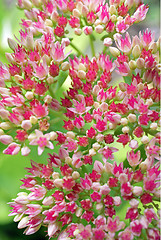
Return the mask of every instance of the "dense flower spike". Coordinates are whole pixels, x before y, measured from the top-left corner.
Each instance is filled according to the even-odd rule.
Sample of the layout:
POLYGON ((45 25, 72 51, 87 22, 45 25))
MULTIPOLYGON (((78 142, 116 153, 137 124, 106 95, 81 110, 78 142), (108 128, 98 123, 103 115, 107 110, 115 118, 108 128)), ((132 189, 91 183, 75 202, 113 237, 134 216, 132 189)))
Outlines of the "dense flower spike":
POLYGON ((9 65, 0 64, 0 142, 7 146, 2 152, 13 155, 19 152, 25 156, 29 154, 31 145, 37 145, 40 156, 47 147, 52 152, 55 146, 55 152, 49 154, 48 165, 32 162, 30 167, 21 187, 29 193, 21 192, 11 204, 12 209, 10 215, 16 215, 14 220, 19 221, 18 228, 26 228, 24 233, 28 235, 38 231, 41 225, 47 226, 48 237, 60 240, 75 239, 89 239, 93 240, 116 239, 122 240, 129 239, 144 239, 145 234, 150 239, 159 239, 159 217, 158 208, 160 181, 160 172, 159 167, 160 153, 159 119, 160 73, 159 55, 160 39, 156 43, 153 33, 147 29, 137 36, 130 37, 127 29, 132 25, 145 19, 148 8, 142 1, 119 1, 111 0, 107 2, 103 0, 87 1, 57 0, 18 0, 18 7, 24 10, 27 19, 21 20, 20 41, 8 40, 9 45, 13 52, 6 54, 9 65), (73 41, 76 36, 84 35, 89 41, 91 45, 91 57, 84 54, 73 41), (58 92, 69 79, 70 85, 59 99, 58 92), (103 49, 97 52, 94 44, 96 33, 103 49), (60 120, 65 131, 53 130, 53 125, 60 120), (126 153, 124 162, 121 157, 122 150, 126 153), (121 209, 126 206, 126 213, 122 214, 121 209), (114 78, 115 74, 119 79, 119 85, 114 78))

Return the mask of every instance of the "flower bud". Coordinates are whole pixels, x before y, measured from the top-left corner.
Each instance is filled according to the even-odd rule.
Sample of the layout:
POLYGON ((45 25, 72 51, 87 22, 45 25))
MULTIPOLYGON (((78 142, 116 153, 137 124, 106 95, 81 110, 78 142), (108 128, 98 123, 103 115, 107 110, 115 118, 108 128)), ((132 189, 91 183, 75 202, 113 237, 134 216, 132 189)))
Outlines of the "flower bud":
POLYGON ((102 134, 98 134, 96 137, 97 142, 102 142, 104 139, 104 135, 102 134))
POLYGON ((96 153, 95 149, 91 148, 89 151, 89 156, 93 156, 97 154, 96 153))
POLYGON ((92 91, 94 96, 97 96, 99 91, 100 91, 100 87, 97 85, 95 85, 93 89, 93 91, 92 91))
POLYGON ((91 188, 92 189, 95 191, 99 191, 101 186, 99 182, 93 182, 91 188))
POLYGON ((75 180, 80 178, 80 176, 79 172, 75 171, 72 173, 72 178, 75 180))
POLYGON ((108 109, 108 104, 104 102, 100 105, 100 110, 104 112, 106 112, 108 109))
POLYGON ((135 61, 134 60, 130 60, 129 65, 129 66, 131 70, 135 70, 137 66, 135 61))
POLYGON ((53 84, 55 80, 54 78, 50 76, 50 78, 49 76, 46 80, 48 84, 53 84))
POLYGON ((72 164, 72 158, 68 157, 65 158, 65 163, 70 164, 68 165, 72 164))
POLYGON ((58 188, 62 188, 63 184, 63 179, 55 179, 54 182, 55 187, 58 188))
POLYGON ((28 140, 31 141, 35 139, 36 138, 36 134, 35 133, 31 133, 28 137, 28 140))
POLYGON ((104 31, 104 27, 101 25, 97 25, 95 28, 96 33, 100 34, 104 31))
POLYGON ((0 128, 2 128, 4 130, 8 130, 12 128, 12 124, 9 122, 3 122, 1 123, 0 124, 0 128))
POLYGON ((104 46, 108 47, 112 45, 112 39, 108 37, 106 38, 105 38, 103 42, 104 46))
POLYGON ((109 50, 111 54, 115 57, 119 56, 120 55, 120 51, 115 47, 109 47, 109 50))
POLYGON ((68 62, 63 62, 61 65, 61 70, 63 70, 64 71, 69 70, 70 66, 68 62))
POLYGON ((58 172, 54 172, 52 175, 52 177, 55 181, 55 179, 59 179, 60 175, 58 172))
POLYGON ((100 144, 96 142, 96 144, 95 142, 92 146, 94 150, 99 150, 101 146, 100 144))
POLYGON ((91 26, 87 26, 83 27, 83 32, 87 35, 88 35, 92 34, 93 30, 91 26))
POLYGON ((129 130, 130 130, 128 126, 126 126, 122 128, 122 132, 125 134, 129 132, 129 130))
POLYGON ((78 77, 84 80, 85 78, 86 80, 86 72, 82 70, 79 70, 78 73, 78 77))
POLYGON ((155 42, 154 41, 151 45, 150 43, 149 50, 152 50, 152 54, 154 54, 158 51, 157 47, 157 43, 155 42))
POLYGON ((146 144, 150 141, 148 136, 144 136, 141 138, 141 142, 144 144, 146 144))
POLYGON ((30 91, 28 91, 27 93, 26 91, 25 97, 29 100, 33 99, 34 97, 34 93, 30 91))
POLYGON ((47 198, 46 196, 42 202, 43 205, 46 206, 51 206, 49 205, 53 204, 53 197, 52 196, 48 196, 47 198))
POLYGON ((119 82, 119 87, 121 91, 125 92, 127 89, 127 84, 123 82, 121 82, 120 84, 119 82))
POLYGON ((137 88, 139 92, 143 90, 144 88, 144 84, 140 82, 137 86, 137 88))
POLYGON ((23 4, 25 9, 29 10, 33 8, 33 4, 28 0, 23 0, 23 4))
POLYGON ((9 111, 8 111, 5 109, 0 109, 0 117, 4 120, 8 119, 9 115, 10 115, 9 111))
POLYGON ((78 70, 81 70, 86 71, 86 66, 82 63, 80 63, 78 67, 78 70))
POLYGON ((79 28, 75 28, 74 31, 75 34, 79 36, 82 34, 82 30, 79 28))
POLYGON ((100 104, 98 102, 94 102, 94 108, 97 109, 99 108, 100 104))
POLYGON ((136 196, 140 196, 143 192, 142 187, 136 186, 134 186, 132 190, 133 194, 136 196))
POLYGON ((22 80, 23 82, 23 77, 19 75, 15 75, 14 78, 17 83, 21 82, 22 80))
POLYGON ((82 215, 83 209, 79 207, 76 209, 75 215, 78 217, 80 217, 82 215))
POLYGON ((53 22, 49 19, 46 19, 45 22, 45 26, 53 27, 51 26, 53 26, 53 22))
POLYGON ((159 127, 158 126, 157 123, 154 122, 150 124, 150 129, 155 130, 159 127))
POLYGON ((102 174, 103 171, 104 173, 104 168, 103 164, 99 161, 96 160, 94 164, 94 170, 97 171, 97 172, 102 174))
POLYGON ((129 203, 132 208, 138 208, 139 202, 137 199, 134 198, 130 200, 129 203))
POLYGON ((118 178, 118 180, 119 180, 121 184, 126 183, 128 181, 128 177, 127 174, 123 173, 121 173, 118 178))
POLYGON ((75 10, 74 8, 72 13, 74 17, 79 18, 81 14, 79 10, 75 8, 75 10))
POLYGON ((31 129, 32 125, 30 121, 31 120, 23 120, 21 124, 21 127, 26 130, 27 130, 31 129))
POLYGON ((128 117, 127 117, 129 122, 132 123, 136 122, 136 115, 134 114, 129 114, 128 117))
POLYGON ((112 173, 113 169, 113 165, 111 163, 107 162, 105 164, 105 171, 108 173, 112 173))
POLYGON ((103 208, 104 207, 102 203, 97 203, 96 206, 95 206, 97 211, 101 211, 103 208))
POLYGON ((115 5, 110 5, 109 9, 109 13, 112 15, 117 13, 117 11, 115 5))
POLYGON ((11 53, 5 53, 6 58, 9 63, 14 64, 15 62, 15 61, 11 53))
POLYGON ((28 156, 30 152, 31 151, 29 147, 25 146, 21 148, 21 152, 22 156, 28 156))
POLYGON ((17 47, 18 49, 18 45, 17 42, 10 38, 7 39, 9 47, 14 51, 17 47))
POLYGON ((31 116, 30 119, 31 124, 36 124, 38 121, 37 117, 33 116, 31 116))
POLYGON ((27 217, 23 217, 18 224, 17 228, 18 226, 18 230, 19 229, 25 228, 26 227, 29 220, 30 219, 29 216, 25 216, 27 217))
POLYGON ((4 134, 4 132, 1 128, 0 131, 0 136, 4 134))
POLYGON ((136 65, 138 69, 140 69, 144 68, 145 62, 146 61, 142 58, 138 58, 136 61, 136 65))
POLYGON ((113 196, 114 204, 115 206, 119 206, 121 203, 121 198, 119 196, 115 196, 114 198, 113 196))
POLYGON ((141 54, 141 50, 139 45, 135 45, 132 51, 132 55, 133 55, 135 59, 138 58, 141 54))
POLYGON ((116 22, 117 21, 117 17, 114 13, 110 18, 112 22, 116 22))

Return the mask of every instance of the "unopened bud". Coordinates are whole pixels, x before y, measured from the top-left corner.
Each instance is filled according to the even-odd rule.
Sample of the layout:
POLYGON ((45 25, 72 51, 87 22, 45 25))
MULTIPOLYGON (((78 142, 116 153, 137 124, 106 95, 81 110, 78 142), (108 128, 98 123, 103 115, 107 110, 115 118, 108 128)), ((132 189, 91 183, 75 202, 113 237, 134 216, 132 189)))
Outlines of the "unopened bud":
POLYGON ((154 41, 151 45, 150 43, 149 50, 152 50, 152 54, 154 54, 158 51, 157 47, 157 43, 155 42, 154 41))
POLYGON ((79 172, 75 171, 72 173, 72 178, 75 180, 80 178, 80 176, 79 172))
POLYGON ((33 116, 31 116, 30 119, 31 124, 36 124, 38 121, 37 117, 33 116))
POLYGON ((104 135, 102 134, 98 134, 96 137, 97 142, 102 142, 104 139, 104 135))
POLYGON ((143 144, 147 144, 149 141, 149 137, 148 136, 144 136, 141 138, 141 141, 143 144))
POLYGON ((54 182, 55 187, 58 188, 62 188, 63 184, 63 179, 55 179, 54 182))
POLYGON ((146 61, 142 58, 138 58, 136 62, 137 68, 140 69, 144 68, 145 62, 146 61))
POLYGON ((128 122, 127 118, 121 118, 120 123, 123 125, 127 125, 128 123, 128 122))
POLYGON ((42 202, 43 205, 46 206, 51 206, 49 205, 53 204, 53 197, 52 196, 48 196, 47 198, 46 196, 42 202))
POLYGON ((136 186, 134 186, 132 190, 133 194, 136 196, 140 196, 142 193, 143 192, 142 187, 136 186))
POLYGON ((80 217, 82 215, 83 209, 79 207, 76 209, 75 215, 78 217, 80 217))
POLYGON ((92 156, 96 155, 96 152, 92 147, 89 151, 89 156, 92 156))
POLYGON ((49 76, 46 80, 48 84, 53 84, 55 80, 54 79, 54 78, 50 76, 50 78, 49 76))
POLYGON ((61 65, 61 70, 63 70, 64 71, 69 70, 70 66, 68 62, 63 62, 61 65))
POLYGON ((123 20, 123 18, 124 17, 121 16, 117 17, 117 21, 120 22, 124 21, 123 20))
POLYGON ((76 9, 73 9, 72 15, 77 18, 79 18, 81 14, 78 9, 74 8, 76 9))
POLYGON ((75 137, 75 133, 71 131, 69 131, 66 133, 66 137, 68 137, 74 139, 75 137))
POLYGON ((0 128, 2 128, 4 130, 8 130, 12 128, 12 124, 9 122, 3 122, 1 123, 0 124, 0 128))
POLYGON ((119 180, 121 184, 126 183, 128 181, 128 177, 127 174, 123 173, 121 173, 118 178, 118 180, 119 180))
POLYGON ((112 39, 108 37, 106 38, 105 38, 103 42, 104 46, 108 47, 112 45, 112 39))
POLYGON ((18 45, 17 42, 10 38, 6 39, 8 40, 8 43, 9 47, 14 51, 17 47, 18 49, 18 45))
POLYGON ((82 30, 79 28, 75 28, 74 31, 75 34, 79 36, 82 34, 82 30))
POLYGON ((132 55, 133 55, 135 59, 139 57, 141 53, 141 50, 139 45, 135 45, 132 51, 132 55))
POLYGON ((26 227, 29 220, 29 216, 25 216, 27 217, 23 217, 18 224, 17 228, 18 226, 18 229, 22 229, 22 228, 26 227))
POLYGON ((152 102, 154 101, 150 98, 146 100, 145 104, 149 106, 152 106, 154 102, 152 102))
POLYGON ((135 70, 137 66, 135 61, 134 60, 130 60, 129 65, 129 66, 131 70, 135 70))
POLYGON ((26 91, 25 97, 29 100, 33 99, 34 97, 34 96, 33 92, 29 91, 27 93, 26 91))
POLYGON ((117 21, 117 17, 114 13, 110 18, 110 19, 112 22, 116 22, 117 21))
POLYGON ((144 88, 144 84, 140 82, 137 86, 138 91, 142 91, 144 88))
POLYGON ((26 48, 32 50, 34 50, 34 42, 33 37, 29 36, 27 36, 26 39, 26 48))
POLYGON ((129 130, 130 130, 128 126, 126 126, 122 128, 122 132, 125 134, 129 132, 129 130))
POLYGON ((29 10, 33 8, 33 4, 28 0, 23 0, 23 4, 25 9, 29 10))
POLYGON ((121 91, 125 92, 127 89, 127 84, 123 82, 121 82, 120 84, 119 82, 119 87, 121 91))
POLYGON ((128 117, 127 117, 129 122, 132 123, 136 122, 136 115, 134 114, 129 114, 128 117))
POLYGON ((28 137, 28 140, 31 141, 35 139, 36 138, 36 134, 35 133, 31 133, 28 137))
POLYGON ((25 146, 21 148, 21 152, 22 156, 28 156, 30 152, 31 151, 29 147, 25 146))
POLYGON ((19 83, 19 82, 23 81, 23 77, 19 75, 15 75, 14 77, 15 81, 19 83))
POLYGON ((57 133, 53 131, 49 133, 50 139, 52 141, 56 140, 57 138, 57 133))
POLYGON ((58 172, 54 172, 52 175, 52 177, 55 181, 55 179, 59 179, 60 175, 58 172))
POLYGON ((150 124, 150 129, 155 130, 159 127, 158 126, 156 122, 155 124, 154 122, 150 124))
POLYGON ((79 70, 78 73, 78 77, 82 79, 86 79, 86 72, 82 70, 79 70))
POLYGON ((53 22, 49 19, 46 19, 45 22, 45 26, 49 26, 52 27, 53 26, 53 22))
POLYGON ((100 149, 101 145, 100 144, 96 142, 96 144, 95 142, 92 146, 94 150, 96 150, 100 149))
POLYGON ((5 53, 6 58, 9 63, 14 64, 15 62, 15 61, 11 53, 5 53))
POLYGON ((65 163, 70 164, 68 165, 72 164, 72 158, 68 157, 65 158, 65 163))
POLYGON ((161 48, 161 36, 160 36, 157 42, 157 46, 159 52, 161 48))
POLYGON ((27 130, 31 129, 32 125, 30 121, 31 120, 23 120, 21 124, 21 127, 26 130, 27 130))
POLYGON ((96 206, 95 206, 97 211, 101 211, 103 208, 104 207, 102 203, 97 203, 96 206))
POLYGON ((4 132, 1 128, 0 131, 0 136, 4 134, 4 132))
POLYGON ((115 57, 119 56, 120 55, 120 51, 115 47, 109 47, 109 50, 111 54, 115 57))
POLYGON ((108 128, 111 130, 115 129, 116 125, 110 122, 108 125, 108 128))
POLYGON ((115 207, 116 206, 120 206, 121 202, 121 198, 119 196, 114 196, 116 197, 113 197, 115 207))
POLYGON ((94 102, 94 108, 97 109, 99 108, 100 104, 98 102, 94 102))
POLYGON ((100 34, 104 31, 104 27, 101 25, 97 25, 95 28, 96 33, 100 34))
POLYGON ((109 9, 109 13, 112 15, 117 13, 116 7, 114 5, 110 5, 109 9))

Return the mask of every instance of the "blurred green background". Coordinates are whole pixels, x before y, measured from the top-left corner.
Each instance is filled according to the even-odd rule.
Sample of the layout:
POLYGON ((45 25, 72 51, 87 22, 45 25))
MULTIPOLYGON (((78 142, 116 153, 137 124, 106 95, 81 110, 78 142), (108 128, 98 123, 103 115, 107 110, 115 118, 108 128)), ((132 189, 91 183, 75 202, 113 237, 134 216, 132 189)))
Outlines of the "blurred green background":
MULTIPOLYGON (((8 216, 10 208, 7 204, 11 199, 15 198, 17 194, 20 190, 19 188, 21 184, 20 180, 25 176, 26 172, 23 167, 30 167, 30 159, 38 159, 39 162, 44 162, 44 158, 47 154, 46 152, 40 157, 37 158, 37 151, 32 152, 29 157, 22 157, 20 154, 16 156, 12 156, 4 155, 2 153, 4 146, 0 144, 0 240, 21 240, 26 239, 31 240, 38 240, 49 239, 44 237, 43 229, 34 235, 28 236, 23 235, 23 230, 17 230, 17 223, 13 223, 13 218, 8 216)), ((14 0, 0 0, 0 61, 6 64, 5 52, 10 52, 7 43, 7 37, 14 38, 14 35, 18 37, 19 36, 18 32, 20 27, 19 25, 20 19, 24 17, 23 11, 18 10, 15 5, 16 1, 14 0)), ((160 4, 159 0, 155 0, 151 1, 143 1, 148 4, 149 4, 150 8, 146 20, 130 30, 130 34, 135 34, 139 31, 144 29, 148 27, 150 29, 155 32, 157 39, 159 36, 159 32, 160 28, 159 24, 160 20, 159 18, 160 14, 160 4)), ((60 126, 55 124, 55 131, 56 129, 60 130, 60 126)))

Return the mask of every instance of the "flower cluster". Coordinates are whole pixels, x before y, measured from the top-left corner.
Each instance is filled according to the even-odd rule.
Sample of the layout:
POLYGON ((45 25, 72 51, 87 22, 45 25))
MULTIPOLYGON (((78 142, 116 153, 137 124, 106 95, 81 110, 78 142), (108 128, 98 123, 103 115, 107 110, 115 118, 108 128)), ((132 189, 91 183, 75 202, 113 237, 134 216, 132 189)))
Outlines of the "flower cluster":
POLYGON ((31 165, 21 187, 28 191, 19 193, 17 198, 10 204, 13 209, 10 215, 16 215, 14 220, 19 221, 18 228, 25 228, 25 235, 33 234, 43 225, 47 227, 49 239, 53 237, 59 240, 78 239, 94 240, 115 239, 123 240, 142 239, 160 239, 159 228, 159 210, 158 203, 159 199, 160 175, 159 165, 160 141, 159 128, 160 68, 159 59, 160 39, 156 41, 152 32, 147 30, 132 38, 126 31, 132 25, 144 19, 149 8, 140 1, 130 1, 110 0, 108 4, 105 0, 83 0, 79 1, 65 0, 18 0, 19 8, 24 9, 27 19, 21 21, 20 40, 16 41, 9 39, 9 45, 14 52, 5 54, 10 64, 0 66, 0 141, 8 147, 2 152, 13 155, 19 152, 26 157, 31 151, 30 145, 36 145, 38 149, 38 155, 41 155, 46 147, 52 150, 56 145, 58 149, 49 156, 47 165, 31 161, 31 165), (88 36, 91 47, 92 57, 83 54, 81 50, 73 43, 74 38, 83 34, 88 36), (69 79, 72 85, 65 91, 60 99, 57 98, 59 88, 69 79), (53 130, 53 125, 57 117, 62 124, 64 131, 53 130), (120 162, 119 155, 123 148, 126 153, 126 161, 120 162), (102 47, 101 51, 97 53, 94 44, 96 37, 102 47), (121 211, 123 207, 127 207, 124 216, 121 211), (115 74, 119 79, 119 84, 115 78, 115 74))

